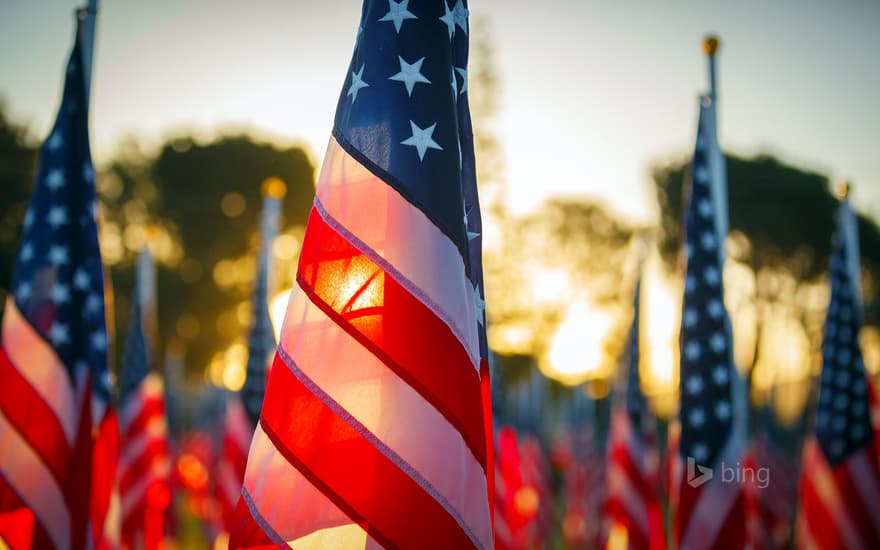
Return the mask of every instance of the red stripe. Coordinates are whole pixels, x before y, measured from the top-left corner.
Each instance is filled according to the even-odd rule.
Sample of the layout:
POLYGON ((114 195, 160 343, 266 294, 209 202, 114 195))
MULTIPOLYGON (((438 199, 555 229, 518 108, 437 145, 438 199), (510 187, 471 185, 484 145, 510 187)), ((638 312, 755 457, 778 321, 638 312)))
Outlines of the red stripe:
POLYGON ((29 444, 50 471, 60 487, 65 487, 70 463, 71 451, 62 427, 55 413, 11 362, 4 349, 0 346, 0 408, 11 424, 29 444))
MULTIPOLYGON (((844 513, 849 515, 855 528, 868 548, 880 549, 880 538, 875 527, 875 522, 879 521, 878 516, 879 510, 869 510, 861 495, 861 491, 854 485, 857 481, 852 478, 847 463, 856 457, 852 456, 832 469, 832 474, 839 491, 845 509, 844 513)), ((865 450, 857 452, 868 454, 865 450)), ((872 472, 876 475, 876 469, 872 472)))
POLYGON ((427 492, 351 425, 309 389, 276 354, 267 388, 261 420, 264 431, 282 455, 337 506, 386 548, 470 548, 474 545, 454 518, 427 492))
POLYGON ((40 523, 35 517, 33 513, 20 498, 16 492, 1 473, 0 475, 0 536, 11 548, 18 549, 31 548, 36 549, 53 548, 54 544, 40 523))
POLYGON ((421 302, 327 224, 313 207, 305 234, 297 278, 302 289, 325 314, 362 344, 436 408, 459 432, 485 472, 486 466, 486 438, 479 376, 465 349, 446 324, 421 302))
POLYGON ((95 548, 100 548, 111 543, 105 537, 105 526, 115 483, 119 449, 119 434, 117 417, 115 411, 111 407, 106 413, 100 425, 93 450, 92 475, 92 490, 90 512, 92 539, 95 543, 95 548))
POLYGON ((828 504, 823 500, 813 484, 812 480, 808 475, 804 475, 800 490, 801 514, 799 521, 804 522, 819 548, 845 548, 844 541, 840 536, 835 526, 835 522, 827 509, 828 504))
POLYGON ((150 474, 153 465, 163 460, 167 460, 169 455, 167 443, 164 439, 152 439, 144 449, 144 451, 129 464, 124 471, 119 471, 119 484, 121 495, 124 497, 131 487, 137 484, 150 474))
POLYGON ((284 546, 274 543, 266 534, 253 518, 247 506, 242 498, 239 498, 233 514, 233 523, 230 530, 229 550, 245 549, 256 550, 272 548, 280 548, 284 546))
MULTIPOLYGON (((125 427, 121 437, 122 449, 132 440, 138 436, 149 424, 155 418, 164 416, 164 399, 160 396, 151 396, 146 397, 141 403, 141 408, 136 417, 125 427)), ((128 411, 124 408, 123 416, 131 416, 126 414, 128 411)))

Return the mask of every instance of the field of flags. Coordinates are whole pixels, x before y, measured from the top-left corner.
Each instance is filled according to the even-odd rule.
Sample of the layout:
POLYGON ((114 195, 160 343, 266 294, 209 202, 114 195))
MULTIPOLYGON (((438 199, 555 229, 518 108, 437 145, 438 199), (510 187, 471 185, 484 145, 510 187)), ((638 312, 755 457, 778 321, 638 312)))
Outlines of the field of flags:
POLYGON ((608 397, 596 398, 585 385, 560 391, 533 365, 513 384, 487 341, 492 297, 484 285, 483 231, 468 91, 469 15, 466 1, 365 0, 350 66, 336 68, 345 79, 299 253, 293 286, 276 339, 269 303, 278 290, 271 245, 280 232, 284 184, 278 179, 265 181, 245 379, 239 392, 208 388, 195 400, 183 390, 180 351, 162 348, 158 336, 157 267, 149 245, 137 255, 131 318, 112 319, 113 285, 100 253, 95 171, 89 149, 89 88, 96 1, 78 19, 56 122, 43 144, 3 313, 0 346, 0 549, 298 548, 695 549, 880 548, 880 405, 857 338, 864 318, 857 223, 845 189, 840 191, 829 269, 830 289, 817 390, 797 430, 780 425, 771 406, 749 407, 750 380, 734 364, 732 321, 724 300, 725 242, 728 234, 727 169, 717 135, 716 38, 706 40, 711 83, 696 105, 696 137, 684 200, 678 415, 670 420, 656 417, 641 383, 642 273, 650 243, 642 243, 631 291, 631 324, 608 397), (111 366, 112 349, 121 349, 119 366, 111 366))

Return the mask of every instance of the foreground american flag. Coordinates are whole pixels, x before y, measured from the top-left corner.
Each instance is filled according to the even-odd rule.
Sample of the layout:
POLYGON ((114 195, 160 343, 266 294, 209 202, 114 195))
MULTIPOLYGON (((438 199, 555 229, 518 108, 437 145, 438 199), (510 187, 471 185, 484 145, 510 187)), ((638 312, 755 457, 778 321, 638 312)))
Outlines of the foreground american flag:
POLYGON ((802 504, 798 524, 798 545, 804 548, 880 548, 880 479, 871 420, 868 383, 858 338, 861 321, 858 249, 855 218, 848 202, 845 198, 838 211, 838 226, 833 242, 831 262, 831 297, 824 330, 823 361, 815 426, 815 437, 806 442, 800 490, 802 504))
POLYGON ((42 147, 33 196, 24 221, 24 229, 13 275, 12 292, 5 303, 0 350, 0 536, 13 547, 76 549, 85 545, 92 477, 92 414, 102 423, 109 410, 110 378, 107 367, 107 334, 105 326, 103 274, 97 234, 94 177, 89 148, 87 100, 79 42, 70 55, 62 102, 53 129, 42 147))
POLYGON ((118 469, 118 481, 121 505, 122 544, 124 548, 143 548, 147 550, 159 548, 164 536, 166 515, 170 502, 170 456, 162 379, 151 368, 151 343, 155 341, 155 334, 150 328, 155 320, 154 266, 149 252, 145 247, 138 258, 132 316, 126 340, 120 382, 120 407, 119 420, 121 439, 118 469))
POLYGON ((480 344, 485 305, 473 255, 478 211, 473 175, 473 147, 467 103, 467 8, 461 0, 451 7, 443 1, 366 0, 360 27, 303 243, 295 288, 291 294, 250 455, 230 543, 231 548, 292 544, 295 548, 492 548, 493 541, 489 501, 487 430, 481 375, 485 357, 480 344))
POLYGON ((722 277, 723 263, 724 231, 726 212, 722 211, 726 192, 722 155, 717 143, 715 124, 715 103, 707 97, 701 101, 699 127, 692 166, 690 196, 685 217, 685 244, 687 263, 681 333, 680 408, 679 462, 673 483, 678 494, 673 533, 677 545, 684 550, 719 547, 740 548, 744 547, 745 505, 740 482, 721 480, 721 466, 734 467, 741 461, 745 445, 744 418, 736 418, 741 411, 741 388, 733 361, 730 322, 725 308, 722 277), (707 479, 713 469, 715 476, 707 479))
POLYGON ((665 547, 665 538, 660 500, 659 457, 657 445, 655 422, 642 391, 639 376, 639 331, 640 285, 637 281, 633 304, 633 323, 629 334, 627 374, 625 400, 615 396, 609 432, 609 440, 605 513, 611 533, 625 533, 626 547, 636 549, 661 549, 665 547))

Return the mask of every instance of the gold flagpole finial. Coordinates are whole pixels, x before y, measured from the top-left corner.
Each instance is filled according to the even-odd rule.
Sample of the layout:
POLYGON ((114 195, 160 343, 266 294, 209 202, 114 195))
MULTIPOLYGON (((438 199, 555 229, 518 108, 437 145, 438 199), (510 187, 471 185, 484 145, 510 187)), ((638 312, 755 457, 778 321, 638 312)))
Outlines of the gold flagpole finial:
POLYGON ((280 178, 272 176, 264 180, 261 187, 262 195, 270 198, 279 199, 283 198, 286 193, 286 185, 280 178))
POLYGON ((720 41, 716 35, 710 35, 705 37, 702 43, 703 50, 705 54, 711 57, 715 56, 720 46, 720 41))
POLYGON ((851 184, 847 181, 840 181, 835 185, 835 189, 836 193, 840 199, 844 199, 848 197, 851 191, 851 184))

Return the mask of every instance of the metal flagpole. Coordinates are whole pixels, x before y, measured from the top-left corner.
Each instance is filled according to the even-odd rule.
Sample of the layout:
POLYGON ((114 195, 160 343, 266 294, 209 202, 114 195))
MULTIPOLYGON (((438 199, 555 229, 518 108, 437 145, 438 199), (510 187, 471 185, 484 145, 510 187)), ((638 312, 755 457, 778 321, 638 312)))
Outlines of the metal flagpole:
POLYGON ((96 23, 98 11, 98 0, 88 0, 87 6, 77 10, 77 14, 80 22, 80 31, 79 38, 81 45, 84 79, 86 91, 86 100, 90 102, 90 97, 94 51, 95 33, 96 23))

